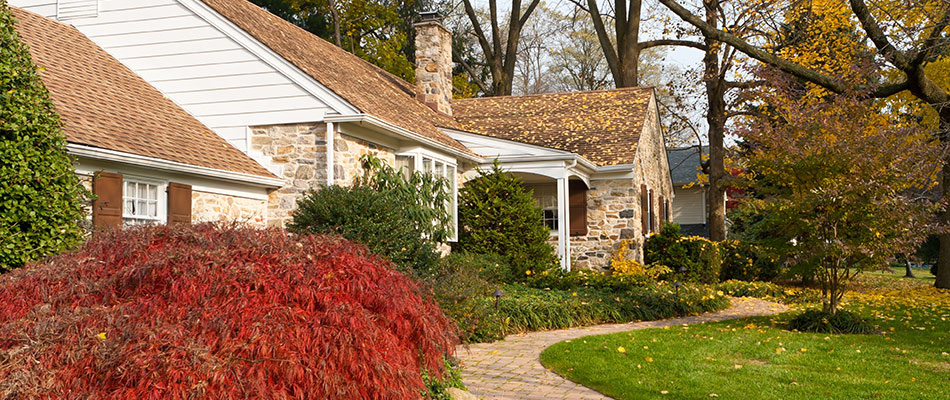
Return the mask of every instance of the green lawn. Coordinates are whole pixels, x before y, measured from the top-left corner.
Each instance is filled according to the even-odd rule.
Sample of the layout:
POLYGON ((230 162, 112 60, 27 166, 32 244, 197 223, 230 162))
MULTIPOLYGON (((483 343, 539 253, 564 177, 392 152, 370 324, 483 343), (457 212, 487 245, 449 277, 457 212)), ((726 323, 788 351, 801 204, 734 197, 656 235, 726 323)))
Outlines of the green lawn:
POLYGON ((850 296, 847 308, 874 318, 883 333, 872 335, 832 335, 789 332, 781 328, 791 313, 773 317, 744 319, 711 324, 635 331, 601 336, 594 336, 556 344, 542 353, 541 360, 545 366, 570 379, 619 399, 668 398, 693 399, 706 398, 745 399, 950 399, 950 291, 933 289, 927 280, 898 280, 887 277, 875 280, 892 281, 897 291, 879 288, 850 296))

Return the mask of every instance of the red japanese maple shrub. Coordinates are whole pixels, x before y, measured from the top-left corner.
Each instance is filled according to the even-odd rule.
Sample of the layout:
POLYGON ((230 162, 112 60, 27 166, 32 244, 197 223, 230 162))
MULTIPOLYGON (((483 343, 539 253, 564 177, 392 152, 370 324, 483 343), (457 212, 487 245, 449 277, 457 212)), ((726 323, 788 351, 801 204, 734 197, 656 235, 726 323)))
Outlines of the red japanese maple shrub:
POLYGON ((280 230, 259 230, 229 226, 200 225, 189 227, 155 227, 130 229, 97 235, 77 251, 0 276, 0 398, 186 399, 284 398, 406 399, 424 396, 423 370, 441 377, 444 356, 451 355, 457 342, 455 327, 432 302, 421 296, 417 285, 393 269, 389 262, 370 254, 364 246, 329 236, 290 236, 280 230))

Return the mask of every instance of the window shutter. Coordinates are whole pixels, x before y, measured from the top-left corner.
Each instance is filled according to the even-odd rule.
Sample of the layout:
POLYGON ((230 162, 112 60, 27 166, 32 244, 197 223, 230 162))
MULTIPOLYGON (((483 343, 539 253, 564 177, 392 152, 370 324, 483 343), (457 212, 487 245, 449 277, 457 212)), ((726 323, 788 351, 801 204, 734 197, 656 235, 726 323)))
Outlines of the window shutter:
POLYGON ((167 189, 168 197, 167 206, 168 204, 168 225, 181 224, 190 224, 192 211, 192 186, 170 182, 167 189))
POLYGON ((569 211, 570 223, 569 227, 571 236, 581 236, 586 235, 588 231, 587 222, 587 187, 582 181, 569 181, 569 211))
POLYGON ((123 184, 122 174, 118 174, 102 172, 97 172, 93 178, 93 193, 97 196, 93 203, 93 225, 96 227, 114 227, 121 226, 122 222, 123 192, 122 190, 123 184))
POLYGON ((648 190, 646 184, 641 184, 640 190, 641 198, 641 216, 642 234, 645 235, 649 232, 649 211, 648 190))

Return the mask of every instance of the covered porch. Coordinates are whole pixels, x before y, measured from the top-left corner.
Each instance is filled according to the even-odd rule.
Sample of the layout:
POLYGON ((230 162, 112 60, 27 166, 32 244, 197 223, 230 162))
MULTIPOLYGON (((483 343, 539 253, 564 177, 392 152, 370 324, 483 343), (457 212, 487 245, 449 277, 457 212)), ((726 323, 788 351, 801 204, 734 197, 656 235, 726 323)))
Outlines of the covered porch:
POLYGON ((542 209, 542 218, 545 225, 550 229, 552 241, 556 240, 556 248, 561 268, 568 272, 572 269, 571 236, 582 236, 587 234, 587 193, 590 187, 590 175, 594 170, 593 166, 584 165, 587 161, 574 155, 569 157, 551 157, 546 159, 537 157, 529 159, 502 157, 498 158, 504 170, 520 178, 527 189, 532 190, 535 201, 542 209))

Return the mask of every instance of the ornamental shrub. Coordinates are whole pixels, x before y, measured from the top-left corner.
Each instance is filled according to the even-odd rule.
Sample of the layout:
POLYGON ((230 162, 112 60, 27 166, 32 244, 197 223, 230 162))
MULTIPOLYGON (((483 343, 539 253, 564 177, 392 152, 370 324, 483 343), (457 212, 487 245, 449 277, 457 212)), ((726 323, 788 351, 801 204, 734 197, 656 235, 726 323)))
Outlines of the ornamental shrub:
POLYGON ((84 203, 89 194, 80 183, 65 148, 66 140, 47 90, 37 73, 26 45, 21 42, 14 25, 15 21, 5 1, 0 1, 0 183, 0 248, 0 272, 21 266, 30 261, 71 248, 81 241, 83 234, 80 223, 85 216, 84 203))
POLYGON ((629 249, 633 242, 624 240, 619 243, 618 249, 614 253, 610 261, 610 269, 613 275, 623 276, 624 275, 643 278, 643 279, 652 281, 658 279, 661 275, 670 273, 671 271, 667 266, 661 265, 644 265, 632 257, 629 249))
POLYGON ((788 329, 803 332, 827 333, 840 334, 866 334, 873 333, 876 328, 865 318, 855 313, 843 310, 838 310, 834 313, 827 312, 816 309, 811 309, 793 317, 789 322, 788 329))
POLYGON ((662 265, 669 268, 670 272, 661 275, 660 279, 698 282, 713 284, 719 282, 719 274, 722 262, 719 250, 715 243, 704 238, 692 236, 684 236, 680 234, 680 228, 678 224, 667 223, 662 228, 660 233, 652 235, 647 239, 644 250, 646 263, 662 265))
POLYGON ((773 281, 782 274, 781 264, 770 255, 753 244, 736 240, 727 240, 717 243, 722 259, 722 266, 720 272, 720 280, 724 281, 734 279, 748 281, 773 281))
POLYGON ((486 273, 491 275, 495 269, 505 268, 496 257, 485 257, 463 253, 453 253, 442 260, 439 267, 426 277, 426 282, 430 288, 441 309, 458 325, 460 334, 463 340, 467 340, 487 317, 491 310, 484 305, 483 298, 489 297, 497 286, 491 284, 483 277, 486 273))
POLYGON ((558 263, 553 247, 547 243, 550 233, 543 223, 541 210, 536 204, 530 191, 525 188, 521 180, 513 175, 502 170, 497 161, 490 170, 479 170, 479 176, 467 182, 460 191, 459 222, 461 229, 456 249, 462 251, 481 254, 497 254, 503 256, 511 268, 511 276, 522 281, 528 276, 546 270, 558 263))
POLYGON ((291 236, 282 231, 202 224, 194 226, 149 226, 97 234, 76 252, 58 256, 0 276, 0 353, 0 392, 23 398, 191 399, 288 398, 408 399, 422 397, 426 389, 423 376, 442 378, 445 356, 452 354, 457 343, 455 328, 433 302, 420 295, 417 285, 364 247, 335 236, 291 236))
POLYGON ((338 234, 348 239, 365 244, 374 252, 394 262, 404 272, 423 276, 437 266, 440 258, 438 244, 448 239, 450 216, 443 205, 447 200, 445 181, 420 172, 407 175, 390 167, 376 158, 367 156, 362 159, 368 175, 359 180, 356 185, 348 187, 332 186, 312 189, 299 200, 288 229, 296 233, 321 233, 338 234))
POLYGON ((401 199, 389 192, 382 191, 366 186, 330 186, 311 191, 298 200, 298 207, 293 215, 293 219, 287 226, 290 231, 297 233, 339 234, 345 238, 365 244, 369 249, 393 262, 401 271, 411 274, 423 274, 431 270, 438 264, 439 256, 434 242, 426 238, 415 226, 415 220, 403 205, 401 199))

